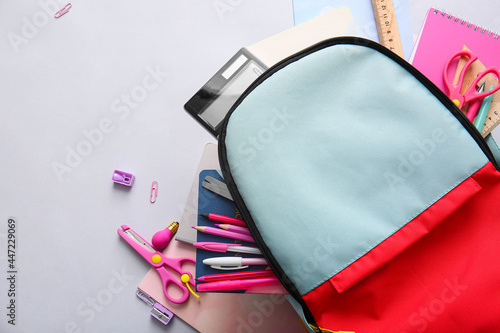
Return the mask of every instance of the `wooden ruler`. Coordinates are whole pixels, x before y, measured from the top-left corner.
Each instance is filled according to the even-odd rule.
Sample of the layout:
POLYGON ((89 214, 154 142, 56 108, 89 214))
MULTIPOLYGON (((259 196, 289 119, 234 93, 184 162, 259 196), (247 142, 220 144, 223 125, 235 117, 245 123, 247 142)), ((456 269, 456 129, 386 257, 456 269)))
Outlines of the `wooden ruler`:
POLYGON ((393 2, 392 0, 372 0, 372 4, 380 43, 401 57, 404 58, 402 46, 398 28, 396 18, 393 2))
POLYGON ((500 115, 498 110, 491 110, 494 108, 490 107, 490 110, 487 117, 483 128, 481 134, 484 137, 491 133, 492 130, 499 125, 500 121, 500 115))

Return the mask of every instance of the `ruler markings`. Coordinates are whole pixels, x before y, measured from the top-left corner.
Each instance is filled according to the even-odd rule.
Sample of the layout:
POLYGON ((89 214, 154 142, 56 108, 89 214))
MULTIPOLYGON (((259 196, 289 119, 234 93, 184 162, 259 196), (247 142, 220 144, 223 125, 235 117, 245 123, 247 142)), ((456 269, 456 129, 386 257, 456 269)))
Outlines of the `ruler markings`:
POLYGON ((379 37, 380 43, 403 58, 404 56, 395 13, 393 2, 392 0, 372 0, 372 4, 374 13, 375 20, 379 37))

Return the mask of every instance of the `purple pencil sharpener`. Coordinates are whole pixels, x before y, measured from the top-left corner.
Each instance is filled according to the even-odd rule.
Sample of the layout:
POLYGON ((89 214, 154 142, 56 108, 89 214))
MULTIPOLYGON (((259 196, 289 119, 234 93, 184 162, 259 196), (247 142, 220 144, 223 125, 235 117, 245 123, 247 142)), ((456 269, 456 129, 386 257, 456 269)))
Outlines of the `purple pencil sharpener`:
POLYGON ((150 296, 146 293, 137 288, 136 295, 145 302, 152 306, 151 315, 165 325, 167 325, 174 316, 173 312, 172 312, 156 301, 150 296))
POLYGON ((133 185, 135 178, 136 177, 132 174, 118 170, 115 170, 113 175, 112 180, 116 183, 131 187, 133 185))
POLYGON ((165 325, 169 323, 173 316, 173 313, 169 310, 160 304, 156 303, 151 310, 151 315, 161 322, 165 325))

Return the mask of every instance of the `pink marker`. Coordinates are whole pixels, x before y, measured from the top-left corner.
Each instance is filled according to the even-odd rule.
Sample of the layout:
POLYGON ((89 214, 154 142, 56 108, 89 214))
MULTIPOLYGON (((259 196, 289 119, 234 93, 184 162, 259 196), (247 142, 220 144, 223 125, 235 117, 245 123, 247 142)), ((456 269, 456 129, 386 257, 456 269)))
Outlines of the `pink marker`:
POLYGON ((233 279, 245 279, 265 277, 276 277, 272 270, 257 270, 259 271, 237 272, 228 273, 220 274, 214 274, 202 276, 196 279, 197 281, 202 282, 212 282, 229 280, 233 279))
POLYGON ((237 280, 230 280, 215 282, 210 282, 197 285, 197 290, 201 292, 206 291, 220 291, 241 290, 245 290, 253 287, 279 284, 280 282, 277 277, 264 277, 262 278, 249 279, 237 280))
POLYGON ((218 228, 199 226, 193 226, 191 227, 201 232, 213 235, 230 238, 234 239, 239 240, 255 243, 255 240, 249 235, 223 230, 218 228))
POLYGON ((198 214, 212 221, 230 224, 246 227, 246 223, 243 220, 231 217, 215 214, 209 213, 211 214, 198 214))

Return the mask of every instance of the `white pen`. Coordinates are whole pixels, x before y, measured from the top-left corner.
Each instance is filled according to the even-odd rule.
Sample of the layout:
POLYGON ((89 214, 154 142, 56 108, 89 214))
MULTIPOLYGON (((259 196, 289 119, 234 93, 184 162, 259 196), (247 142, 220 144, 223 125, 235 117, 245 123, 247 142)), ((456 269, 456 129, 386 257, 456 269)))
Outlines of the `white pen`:
POLYGON ((223 270, 231 270, 242 269, 246 268, 250 265, 268 265, 267 261, 263 258, 253 258, 231 257, 213 257, 215 258, 210 258, 203 260, 203 263, 210 266, 211 268, 223 270))

